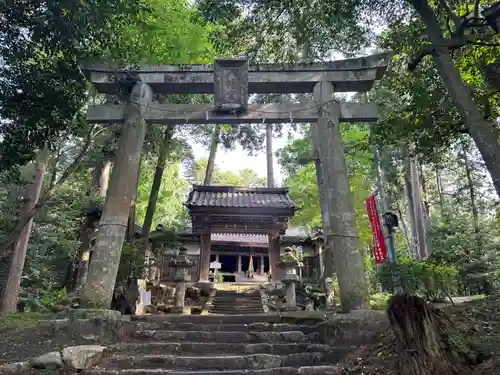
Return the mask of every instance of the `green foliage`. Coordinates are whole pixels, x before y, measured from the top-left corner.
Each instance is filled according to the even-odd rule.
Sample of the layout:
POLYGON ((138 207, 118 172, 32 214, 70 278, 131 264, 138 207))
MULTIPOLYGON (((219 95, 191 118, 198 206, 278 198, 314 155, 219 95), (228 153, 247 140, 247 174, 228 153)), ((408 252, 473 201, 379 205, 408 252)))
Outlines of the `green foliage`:
POLYGON ((377 277, 385 290, 391 290, 400 289, 401 293, 421 296, 431 301, 443 299, 457 292, 458 271, 455 267, 437 264, 430 261, 416 261, 406 258, 402 258, 395 264, 384 264, 379 267, 377 271, 377 277))
POLYGON ((198 18, 198 14, 195 8, 190 7, 190 2, 186 0, 144 0, 150 11, 141 16, 140 21, 133 24, 122 24, 117 32, 126 44, 126 48, 115 48, 108 52, 111 60, 117 59, 125 63, 181 64, 198 63, 206 63, 214 56, 208 38, 209 27, 205 27, 204 23, 198 18))
POLYGON ((224 50, 230 41, 239 40, 252 59, 259 61, 286 62, 322 58, 333 51, 353 52, 366 45, 369 30, 359 1, 330 1, 326 2, 292 1, 243 0, 239 1, 219 0, 197 0, 198 8, 205 19, 218 24, 215 43, 219 43, 224 50))
MULTIPOLYGON (((179 229, 184 228, 187 222, 187 213, 183 205, 183 201, 188 191, 188 181, 182 177, 179 163, 174 161, 170 163, 167 160, 167 164, 164 170, 162 181, 158 195, 158 199, 152 227, 153 229, 159 224, 163 224, 165 228, 179 229)), ((155 162, 149 161, 144 161, 141 166, 140 177, 136 207, 137 222, 142 224, 147 208, 151 187, 155 172, 155 162)))
MULTIPOLYGON (((211 183, 212 185, 227 186, 254 187, 261 187, 266 186, 266 178, 258 176, 254 170, 248 168, 239 170, 237 173, 230 171, 224 171, 215 166, 211 183)), ((195 162, 189 172, 189 174, 195 183, 202 183, 204 179, 206 168, 208 162, 208 158, 201 158, 195 162)))
MULTIPOLYGON (((284 183, 290 190, 291 195, 300 209, 291 220, 295 225, 304 226, 312 229, 322 227, 322 222, 319 203, 319 195, 315 167, 313 163, 302 164, 310 159, 311 149, 310 133, 306 130, 302 137, 288 142, 284 148, 278 152, 278 161, 283 167, 287 173, 284 183)), ((368 138, 368 127, 363 125, 351 124, 341 129, 343 138, 350 185, 358 221, 358 227, 362 243, 365 247, 371 244, 371 233, 365 213, 364 202, 372 189, 371 173, 372 157, 369 149, 368 138)))
POLYGON ((32 159, 37 149, 41 149, 46 141, 53 148, 60 135, 71 127, 73 132, 84 126, 80 112, 87 99, 87 88, 85 80, 78 66, 80 60, 87 57, 99 55, 119 45, 124 45, 119 31, 137 22, 139 17, 144 15, 148 8, 142 0, 77 2, 69 1, 45 1, 42 6, 38 1, 16 2, 5 8, 2 14, 0 53, 4 62, 0 65, 0 115, 2 119, 0 151, 0 171, 25 164, 32 159))
POLYGON ((370 295, 370 308, 373 310, 381 310, 385 311, 386 310, 388 305, 388 301, 391 296, 391 294, 387 293, 375 293, 370 295))
MULTIPOLYGON (((441 154, 454 143, 461 134, 467 131, 450 95, 443 85, 434 63, 430 57, 423 58, 415 72, 408 71, 408 62, 412 62, 422 49, 429 46, 429 37, 420 18, 411 6, 407 4, 405 23, 398 20, 391 21, 376 42, 381 49, 394 51, 395 56, 390 68, 369 96, 380 106, 383 115, 375 128, 375 140, 379 146, 416 144, 419 156, 429 160, 439 159, 441 154)), ((461 40, 453 55, 455 65, 460 72, 463 79, 470 87, 478 107, 487 120, 492 120, 497 117, 499 94, 494 92, 485 80, 484 66, 497 59, 499 36, 494 34, 489 27, 465 27, 460 31, 456 31, 449 21, 449 12, 456 12, 457 19, 473 16, 471 11, 465 12, 466 3, 444 1, 442 2, 429 2, 438 17, 444 36, 461 40), (451 7, 446 11, 440 6, 444 3, 451 7)), ((479 25, 484 21, 477 17, 474 24, 479 25)), ((494 120, 492 126, 497 126, 494 120)))

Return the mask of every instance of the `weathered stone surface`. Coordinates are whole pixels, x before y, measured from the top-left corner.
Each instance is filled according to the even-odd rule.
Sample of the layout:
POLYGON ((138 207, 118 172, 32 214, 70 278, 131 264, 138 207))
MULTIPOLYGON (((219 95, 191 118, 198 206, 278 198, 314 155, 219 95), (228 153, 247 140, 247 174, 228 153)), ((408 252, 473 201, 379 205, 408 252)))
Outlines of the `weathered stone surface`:
MULTIPOLYGON (((248 93, 311 93, 315 83, 322 79, 329 81, 334 85, 337 92, 369 91, 374 81, 382 76, 393 55, 389 53, 384 53, 359 58, 320 63, 306 64, 269 64, 250 66, 248 76, 248 93)), ((207 93, 212 94, 214 89, 214 66, 206 64, 177 66, 173 65, 154 65, 140 65, 137 74, 142 81, 152 87, 155 93, 171 94, 178 93, 207 93)), ((124 67, 117 64, 89 63, 83 63, 82 69, 99 93, 114 93, 119 89, 116 77, 117 69, 124 67)))
POLYGON ((306 352, 304 353, 296 353, 288 355, 283 357, 282 361, 281 366, 286 367, 292 367, 305 366, 307 365, 310 366, 320 365, 323 357, 321 353, 316 353, 306 352))
POLYGON ((266 354, 254 354, 250 355, 194 356, 149 355, 137 356, 117 356, 106 359, 101 365, 110 368, 125 369, 123 368, 160 369, 199 370, 236 370, 265 369, 281 367, 282 357, 278 355, 266 354))
MULTIPOLYGON (((269 123, 286 123, 290 121, 289 116, 290 112, 294 114, 293 120, 297 123, 315 122, 319 114, 314 103, 295 103, 291 104, 253 104, 249 105, 249 111, 238 116, 216 114, 212 111, 213 105, 181 104, 152 104, 146 116, 146 121, 159 124, 185 124, 187 115, 190 124, 219 123, 235 124, 253 122, 262 122, 264 112, 265 114, 265 121, 269 123)), ((125 115, 125 105, 109 104, 96 105, 88 108, 86 120, 98 123, 119 123, 124 121, 125 115)), ((340 119, 343 122, 366 122, 375 121, 378 116, 376 105, 369 103, 365 104, 357 103, 341 103, 342 111, 340 119)))
MULTIPOLYGON (((132 370, 130 369, 118 370, 94 369, 92 370, 86 370, 84 375, 194 375, 192 371, 186 370, 156 369, 142 369, 132 370)), ((234 370, 221 372, 217 370, 205 370, 201 373, 204 375, 274 375, 298 375, 298 369, 281 367, 281 368, 266 369, 260 370, 234 370)), ((201 374, 199 371, 197 374, 201 374)))
POLYGON ((0 374, 3 375, 19 375, 26 374, 29 370, 31 366, 28 362, 16 362, 18 363, 13 363, 7 364, 0 366, 0 374))
POLYGON ((66 333, 71 323, 69 319, 56 319, 52 320, 44 320, 39 322, 35 328, 38 334, 45 337, 55 336, 66 333))
MULTIPOLYGON (((101 319, 90 319, 62 320, 44 323, 48 331, 78 336, 93 335, 96 340, 114 338, 115 344, 106 346, 94 345, 73 346, 63 349, 62 354, 55 352, 45 354, 25 365, 30 366, 36 361, 38 368, 49 368, 55 371, 82 370, 85 375, 191 375, 195 372, 205 375, 258 375, 334 375, 338 373, 335 364, 355 348, 357 343, 365 338, 377 321, 348 315, 333 319, 333 331, 338 348, 323 344, 318 330, 327 332, 332 329, 332 322, 316 324, 317 320, 308 315, 300 316, 279 316, 265 315, 231 316, 223 315, 166 317, 162 319, 155 317, 146 317, 129 321, 101 319), (123 330, 123 336, 109 336, 113 330, 123 330)), ((27 371, 5 372, 6 375, 26 375, 31 369, 27 367, 27 371)))
POLYGON ((334 375, 339 373, 339 368, 335 366, 303 366, 305 367, 300 367, 298 370, 298 375, 334 375))
POLYGON ((298 331, 282 332, 222 332, 190 331, 172 331, 150 330, 135 331, 133 337, 137 339, 149 339, 154 337, 157 340, 181 341, 194 342, 214 342, 237 343, 280 342, 303 342, 307 340, 303 332, 298 331))
POLYGON ((81 345, 79 346, 75 346, 67 347, 63 349, 62 354, 63 362, 70 365, 74 368, 79 370, 88 368, 95 364, 95 361, 101 358, 103 353, 106 348, 105 346, 95 345, 81 345))
POLYGON ((299 331, 289 331, 287 332, 281 332, 281 337, 282 337, 284 341, 291 342, 299 342, 304 341, 307 339, 303 332, 299 331))
POLYGON ((73 320, 80 319, 98 319, 118 321, 121 320, 121 316, 122 316, 120 312, 115 310, 99 309, 76 309, 70 311, 69 316, 70 320, 75 321, 73 320))
POLYGON ((361 319, 365 320, 374 321, 387 320, 387 316, 385 312, 386 311, 370 310, 354 310, 349 313, 352 317, 361 319))
POLYGON ((54 369, 61 368, 63 365, 61 354, 58 352, 50 352, 41 355, 32 359, 30 362, 31 367, 38 369, 54 369))
POLYGON ((274 355, 268 354, 258 354, 254 355, 250 355, 246 357, 247 369, 266 369, 280 367, 281 365, 281 356, 274 355))

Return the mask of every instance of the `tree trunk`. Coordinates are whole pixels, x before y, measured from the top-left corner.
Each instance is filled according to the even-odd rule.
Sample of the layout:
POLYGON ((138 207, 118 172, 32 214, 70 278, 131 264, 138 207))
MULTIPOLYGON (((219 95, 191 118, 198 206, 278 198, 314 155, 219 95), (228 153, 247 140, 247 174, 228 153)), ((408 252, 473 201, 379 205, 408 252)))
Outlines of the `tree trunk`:
POLYGON ((473 347, 455 328, 447 316, 440 310, 433 307, 420 297, 404 295, 395 295, 389 300, 387 314, 396 339, 396 350, 400 353, 399 374, 404 375, 463 375, 471 373, 471 365, 477 364, 483 359, 480 354, 475 351, 473 347))
MULTIPOLYGON (((12 313, 16 312, 21 280, 25 262, 30 235, 33 222, 33 218, 31 217, 21 231, 15 245, 13 250, 7 279, 3 289, 2 297, 0 301, 0 313, 12 313)), ((25 203, 22 216, 27 216, 35 206, 38 201, 42 187, 49 157, 48 146, 45 146, 45 148, 39 152, 36 162, 34 171, 31 180, 26 187, 24 198, 25 203)))
POLYGON ((92 253, 92 259, 90 263, 87 281, 82 298, 84 305, 95 308, 109 309, 110 307, 117 275, 120 263, 123 243, 127 232, 127 224, 131 206, 137 194, 137 176, 146 130, 145 112, 152 99, 152 91, 150 87, 139 81, 134 87, 125 110, 125 117, 114 165, 113 172, 96 239, 96 243, 92 253))
POLYGON ((63 141, 64 140, 60 140, 57 145, 56 151, 51 164, 49 160, 49 162, 51 173, 50 181, 49 184, 49 188, 52 188, 55 184, 57 180, 57 166, 59 162, 61 156, 61 152, 63 141))
POLYGON ((462 144, 462 150, 466 175, 470 201, 471 205, 471 209, 473 220, 474 230, 476 234, 480 232, 479 221, 479 214, 477 205, 476 200, 476 196, 474 186, 474 182, 472 172, 467 153, 467 147, 464 141, 462 144))
POLYGON ((132 201, 131 199, 131 204, 129 214, 127 225, 127 230, 126 241, 129 243, 134 243, 135 239, 136 215, 136 206, 137 194, 139 185, 140 177, 140 170, 142 162, 142 157, 140 157, 139 166, 137 170, 136 177, 134 184, 134 195, 132 201))
POLYGON ((203 183, 205 185, 210 185, 212 181, 214 169, 215 169, 215 161, 220 138, 221 129, 221 125, 216 125, 213 133, 211 142, 209 155, 207 164, 206 168, 205 177, 203 183))
POLYGON ((415 203, 413 199, 411 178, 411 174, 409 161, 407 160, 405 163, 405 171, 404 175, 405 185, 405 189, 407 204, 407 212, 409 221, 411 236, 411 251, 414 259, 419 259, 418 250, 418 245, 416 224, 415 213, 415 203))
POLYGON ((149 243, 149 235, 151 228, 157 203, 158 195, 160 189, 165 166, 167 157, 169 153, 173 135, 175 130, 175 125, 169 125, 165 132, 163 142, 159 152, 154 178, 151 188, 148 204, 142 229, 141 246, 141 255, 144 256, 147 251, 149 243))
POLYGON ((92 143, 93 137, 99 133, 93 133, 93 126, 87 136, 86 141, 79 153, 73 161, 62 173, 60 177, 54 185, 52 186, 41 196, 36 204, 23 215, 19 219, 13 229, 9 234, 7 238, 1 246, 0 249, 0 259, 8 253, 10 248, 19 237, 24 228, 29 222, 43 207, 53 196, 57 188, 63 184, 76 170, 80 164, 81 161, 86 154, 92 143))
POLYGON ((419 179, 422 189, 423 206, 424 210, 423 214, 424 214, 425 226, 427 229, 429 225, 430 213, 430 207, 428 199, 428 193, 427 188, 426 181, 423 168, 422 163, 418 163, 418 169, 419 179))
POLYGON ((430 40, 433 45, 433 56, 437 69, 446 88, 452 100, 466 125, 468 132, 474 141, 481 155, 490 174, 498 196, 500 197, 500 166, 497 162, 497 159, 500 155, 500 146, 497 135, 493 128, 493 124, 484 119, 474 102, 471 90, 463 81, 458 70, 455 66, 449 51, 445 45, 443 35, 438 21, 427 0, 410 0, 411 4, 420 15, 426 27, 430 40))
POLYGON ((273 132, 272 124, 267 124, 266 129, 266 150, 267 172, 267 187, 271 188, 274 187, 274 176, 273 153, 273 136, 272 132, 273 132))
POLYGON ((438 167, 437 166, 435 170, 436 178, 436 184, 439 198, 441 215, 444 216, 446 215, 444 199, 442 183, 440 171, 438 167))
POLYGON ((407 246, 409 257, 411 258, 414 256, 410 236, 408 232, 408 229, 405 222, 401 208, 400 210, 399 206, 397 210, 402 230, 407 246))
POLYGON ((416 161, 409 157, 410 178, 414 207, 415 226, 416 230, 417 246, 419 258, 417 259, 426 259, 428 255, 426 236, 424 217, 424 206, 422 200, 420 182, 417 165, 416 161))
POLYGON ((109 185, 109 181, 112 162, 109 160, 103 160, 95 171, 94 179, 93 185, 98 187, 97 191, 98 197, 106 197, 107 190, 109 185))

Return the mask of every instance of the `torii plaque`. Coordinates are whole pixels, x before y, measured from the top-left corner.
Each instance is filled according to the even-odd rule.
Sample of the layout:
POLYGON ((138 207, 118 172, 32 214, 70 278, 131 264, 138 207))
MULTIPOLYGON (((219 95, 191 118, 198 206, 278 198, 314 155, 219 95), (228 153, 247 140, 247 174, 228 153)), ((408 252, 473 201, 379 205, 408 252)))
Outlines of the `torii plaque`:
POLYGON ((238 60, 216 60, 214 63, 214 91, 215 111, 221 113, 237 113, 246 112, 248 108, 248 61, 240 59, 238 60))

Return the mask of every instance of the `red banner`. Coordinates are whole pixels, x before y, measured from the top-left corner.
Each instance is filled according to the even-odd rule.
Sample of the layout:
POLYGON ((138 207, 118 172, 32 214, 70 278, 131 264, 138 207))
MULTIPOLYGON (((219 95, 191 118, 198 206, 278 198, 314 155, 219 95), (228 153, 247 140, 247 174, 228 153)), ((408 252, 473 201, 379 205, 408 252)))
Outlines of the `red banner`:
POLYGON ((374 257, 375 255, 376 264, 380 264, 388 259, 388 255, 383 233, 381 225, 380 218, 378 214, 377 205, 375 196, 373 192, 365 202, 367 214, 371 225, 373 239, 374 257))

